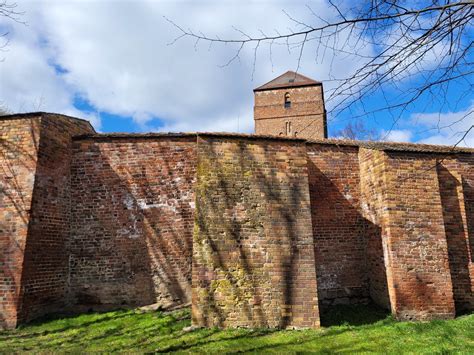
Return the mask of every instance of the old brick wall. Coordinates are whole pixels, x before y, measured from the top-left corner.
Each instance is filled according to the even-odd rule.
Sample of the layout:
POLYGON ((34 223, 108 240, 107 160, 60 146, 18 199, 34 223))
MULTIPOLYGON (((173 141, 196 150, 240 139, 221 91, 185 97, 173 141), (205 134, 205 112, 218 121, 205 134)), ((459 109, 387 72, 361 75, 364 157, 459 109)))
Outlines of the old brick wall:
POLYGON ((441 156, 438 158, 440 162, 437 166, 438 181, 440 188, 440 193, 443 212, 443 217, 444 225, 448 247, 449 264, 453 290, 456 313, 460 314, 474 309, 474 294, 473 251, 472 230, 469 224, 472 217, 471 206, 472 202, 473 170, 473 161, 471 155, 462 155, 452 156, 441 156))
POLYGON ((466 222, 467 232, 466 234, 467 238, 465 250, 468 257, 464 257, 464 265, 466 265, 469 270, 470 286, 470 290, 468 284, 467 277, 463 278, 466 280, 466 285, 464 289, 467 295, 461 312, 465 310, 474 311, 474 154, 458 154, 458 160, 462 165, 462 187, 464 195, 464 201, 465 205, 464 209, 466 214, 466 222), (470 303, 469 300, 469 293, 470 295, 470 303))
POLYGON ((37 153, 39 142, 41 118, 34 115, 28 117, 0 118, 0 327, 14 327, 17 323, 17 313, 20 302, 21 279, 23 264, 23 251, 26 244, 37 161, 37 153))
POLYGON ((474 309, 474 154, 406 146, 385 144, 311 142, 295 139, 271 139, 240 135, 206 134, 97 135, 86 121, 59 115, 36 113, 0 118, 0 327, 11 327, 41 315, 65 309, 76 310, 160 303, 164 305, 193 302, 193 324, 208 326, 314 327, 319 325, 318 299, 322 306, 338 303, 365 302, 370 298, 402 319, 449 318, 474 309))
POLYGON ((474 310, 474 154, 460 154, 457 159, 462 165, 463 172, 461 177, 463 190, 466 216, 467 238, 466 244, 467 244, 466 250, 469 258, 464 258, 465 262, 469 270, 470 285, 470 289, 466 285, 466 293, 470 294, 470 306, 468 301, 465 304, 465 309, 472 311, 474 310))
POLYGON ((360 184, 358 150, 358 146, 340 146, 324 144, 307 144, 309 189, 311 198, 314 244, 318 283, 318 292, 320 305, 328 305, 340 303, 350 303, 367 301, 369 296, 366 260, 366 232, 370 224, 362 215, 360 209, 360 184))
POLYGON ((198 140, 198 157, 193 255, 193 324, 202 326, 287 327, 317 327, 319 323, 317 292, 305 145, 301 142, 258 140, 201 136, 198 140))
POLYGON ((418 153, 386 152, 386 171, 384 177, 386 190, 383 208, 388 209, 388 236, 387 240, 388 258, 388 268, 390 268, 389 291, 391 296, 393 313, 400 319, 419 319, 452 318, 455 312, 448 254, 448 247, 444 225, 442 202, 436 167, 437 163, 436 157, 431 154, 418 153))
POLYGON ((276 89, 255 92, 255 104, 254 108, 255 134, 282 136, 288 136, 311 139, 318 139, 325 138, 326 134, 326 123, 322 85, 296 88, 276 89), (291 108, 284 108, 285 93, 289 93, 291 102, 291 108), (291 123, 291 132, 287 132, 286 123, 291 123))
POLYGON ((62 310, 66 302, 66 295, 68 272, 68 258, 66 247, 69 235, 70 217, 70 172, 72 136, 82 134, 95 132, 89 122, 58 115, 42 114, 37 165, 27 242, 24 251, 24 261, 22 281, 22 301, 19 316, 20 321, 27 321, 42 315, 62 310))
POLYGON ((387 309, 391 309, 388 288, 388 278, 391 278, 391 274, 387 270, 387 250, 386 250, 388 234, 388 212, 384 205, 387 192, 384 179, 386 166, 385 162, 386 156, 384 152, 370 149, 360 148, 359 153, 360 186, 361 204, 361 212, 368 222, 365 232, 366 246, 366 275, 368 279, 369 294, 372 301, 382 307, 387 309))
POLYGON ((191 258, 194 200, 193 188, 196 160, 196 137, 192 135, 187 137, 150 137, 79 139, 74 142, 74 157, 72 169, 72 215, 70 251, 70 297, 73 304, 94 308, 123 305, 142 305, 158 302, 165 305, 188 302, 191 297, 191 258))

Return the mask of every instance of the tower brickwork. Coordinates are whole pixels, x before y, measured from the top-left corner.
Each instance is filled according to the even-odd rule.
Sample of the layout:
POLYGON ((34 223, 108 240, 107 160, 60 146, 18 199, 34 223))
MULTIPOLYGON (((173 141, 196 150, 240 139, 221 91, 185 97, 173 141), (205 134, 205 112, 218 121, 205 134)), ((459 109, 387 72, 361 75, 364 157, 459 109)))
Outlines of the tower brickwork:
POLYGON ((325 110, 323 88, 322 83, 316 81, 294 72, 289 71, 284 74, 254 90, 255 101, 254 110, 255 134, 266 135, 296 137, 308 139, 320 139, 327 138, 326 112, 325 110))

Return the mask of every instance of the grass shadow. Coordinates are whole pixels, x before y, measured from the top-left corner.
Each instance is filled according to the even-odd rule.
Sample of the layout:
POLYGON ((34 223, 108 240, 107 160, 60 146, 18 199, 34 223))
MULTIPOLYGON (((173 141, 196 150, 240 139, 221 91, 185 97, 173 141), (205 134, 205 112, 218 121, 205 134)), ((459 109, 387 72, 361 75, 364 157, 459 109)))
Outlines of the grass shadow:
POLYGON ((390 314, 388 311, 372 303, 367 305, 338 305, 327 308, 323 308, 321 311, 321 325, 324 327, 347 325, 356 326, 372 324, 388 318, 390 314))

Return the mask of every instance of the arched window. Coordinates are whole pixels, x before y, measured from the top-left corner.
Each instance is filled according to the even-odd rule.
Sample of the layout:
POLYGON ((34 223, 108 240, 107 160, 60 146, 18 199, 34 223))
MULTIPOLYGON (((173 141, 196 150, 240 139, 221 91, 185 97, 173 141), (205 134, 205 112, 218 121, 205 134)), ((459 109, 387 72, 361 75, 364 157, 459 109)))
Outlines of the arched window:
POLYGON ((284 100, 284 107, 286 108, 290 108, 291 106, 290 94, 289 93, 285 93, 284 100))

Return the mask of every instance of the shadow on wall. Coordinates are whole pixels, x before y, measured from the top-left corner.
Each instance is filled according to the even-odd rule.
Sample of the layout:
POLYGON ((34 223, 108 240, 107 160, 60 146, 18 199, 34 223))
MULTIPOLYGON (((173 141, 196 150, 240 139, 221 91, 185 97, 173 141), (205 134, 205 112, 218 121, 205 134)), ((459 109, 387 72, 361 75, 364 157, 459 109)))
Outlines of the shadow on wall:
POLYGON ((194 177, 194 148, 189 148, 190 143, 148 141, 112 141, 101 142, 85 141, 76 141, 72 181, 74 207, 72 209, 72 226, 70 252, 70 290, 73 303, 91 308, 108 308, 123 305, 139 306, 157 302, 165 306, 188 302, 190 298, 191 282, 191 267, 193 198, 192 189, 194 177))
MULTIPOLYGON (((308 163, 308 168, 310 191, 317 279, 318 283, 318 298, 322 310, 338 304, 365 303, 369 302, 369 298, 378 305, 386 309, 390 309, 386 271, 382 241, 381 228, 364 217, 359 207, 360 203, 357 190, 349 197, 343 191, 344 186, 351 183, 350 189, 358 190, 353 177, 348 176, 351 172, 339 172, 335 177, 329 177, 309 158, 308 163)), ((334 173, 334 167, 332 166, 331 172, 334 173)))
MULTIPOLYGON (((251 141, 200 139, 198 174, 196 189, 196 209, 193 258, 193 321, 199 325, 223 327, 227 325, 261 327, 287 327, 303 310, 294 308, 296 301, 310 303, 314 296, 302 289, 303 285, 298 283, 298 263, 306 258, 312 258, 311 224, 306 180, 302 170, 306 168, 305 156, 300 156, 301 147, 280 143, 255 143, 251 141), (306 301, 302 299, 296 288, 309 295, 306 301), (302 158, 302 167, 289 160, 302 158), (305 234, 309 237, 305 248, 296 244, 305 242, 305 234)), ((308 277, 306 286, 317 290, 313 272, 313 281, 308 277)), ((313 316, 308 311, 306 317, 313 316)))
MULTIPOLYGON (((463 184, 459 179, 452 175, 448 169, 440 164, 438 164, 437 169, 444 224, 448 249, 449 266, 452 281, 456 315, 462 314, 472 309, 474 305, 473 300, 473 292, 472 288, 474 284, 471 278, 469 267, 472 260, 472 244, 470 251, 470 237, 466 228, 466 222, 470 223, 468 218, 467 222, 463 220, 463 213, 460 208, 465 207, 461 205, 460 197, 468 197, 471 192, 470 187, 467 183, 463 184)), ((466 202, 466 217, 469 217, 468 206, 466 202)))
MULTIPOLYGON (((470 252, 470 261, 472 269, 472 273, 470 274, 474 277, 474 171, 472 178, 469 182, 464 176, 462 179, 463 192, 464 190, 465 206, 467 223, 468 241, 468 245, 470 252)), ((474 299, 472 307, 474 308, 474 299)), ((473 293, 474 291, 474 283, 473 285, 473 293)))
POLYGON ((31 204, 39 143, 39 119, 4 120, 0 120, 0 126, 4 126, 1 131, 0 142, 0 231, 1 236, 0 241, 0 326, 15 326, 20 305, 21 293, 21 276, 23 264, 23 256, 29 228, 30 218, 29 214, 31 204))

